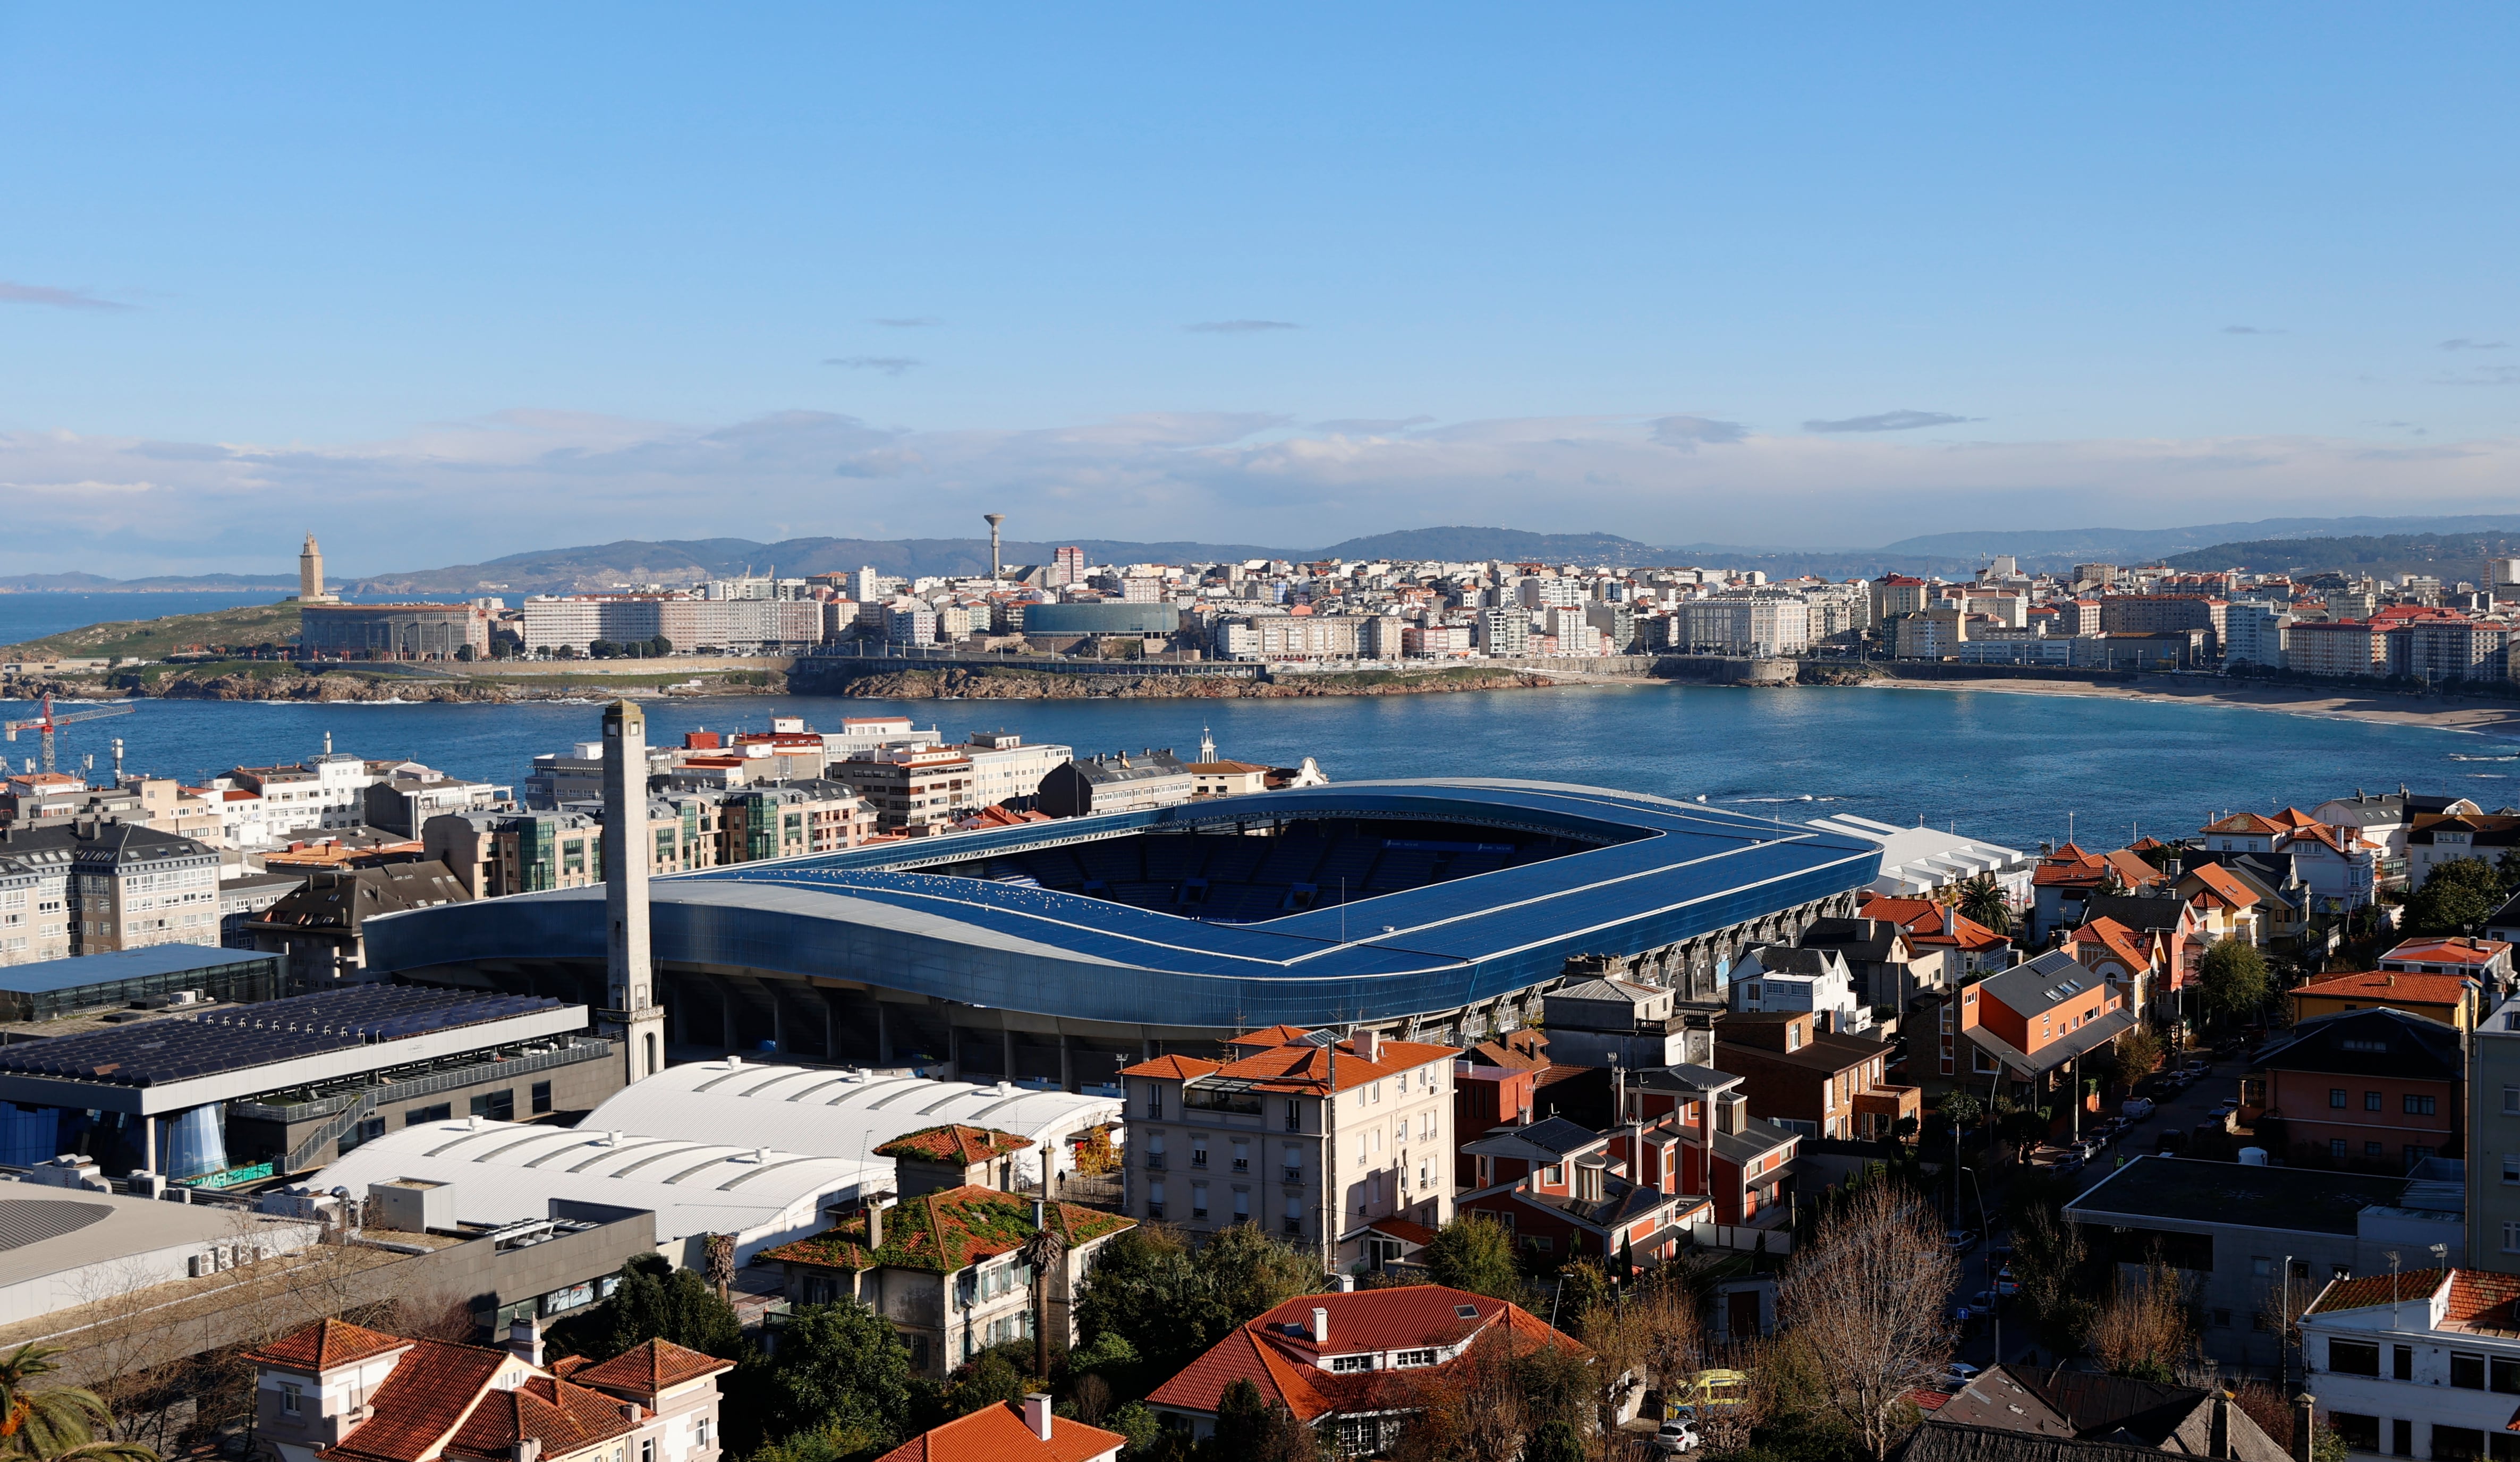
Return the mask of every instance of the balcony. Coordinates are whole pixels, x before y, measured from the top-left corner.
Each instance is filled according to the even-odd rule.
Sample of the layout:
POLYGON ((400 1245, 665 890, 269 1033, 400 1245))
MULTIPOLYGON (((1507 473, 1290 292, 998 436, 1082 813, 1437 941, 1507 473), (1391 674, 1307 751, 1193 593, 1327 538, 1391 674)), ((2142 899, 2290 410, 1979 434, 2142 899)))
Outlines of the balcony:
POLYGON ((1150 1151, 1145 1154, 1144 1165, 1147 1169, 1153 1171, 1163 1171, 1166 1167, 1166 1155, 1158 1151, 1150 1151))
POLYGON ((1289 1184, 1301 1184, 1304 1180, 1304 1171, 1300 1168, 1285 1168, 1282 1174, 1282 1182, 1289 1184))

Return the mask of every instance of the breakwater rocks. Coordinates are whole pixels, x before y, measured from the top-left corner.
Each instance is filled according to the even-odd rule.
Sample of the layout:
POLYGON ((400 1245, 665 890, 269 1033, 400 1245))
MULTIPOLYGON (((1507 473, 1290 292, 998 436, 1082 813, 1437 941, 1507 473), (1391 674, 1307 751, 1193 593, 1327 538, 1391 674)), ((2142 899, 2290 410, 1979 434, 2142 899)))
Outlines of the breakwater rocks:
POLYGON ((250 669, 194 673, 171 667, 151 667, 149 671, 13 679, 0 688, 0 695, 32 699, 47 694, 70 700, 144 698, 213 701, 325 703, 510 703, 652 694, 736 695, 783 693, 787 688, 785 676, 775 672, 750 672, 691 679, 670 676, 571 678, 549 675, 401 675, 355 671, 305 673, 282 665, 256 665, 250 669))
POLYGON ((1296 674, 1264 680, 1247 674, 1063 674, 1007 667, 950 667, 930 670, 895 670, 822 677, 796 687, 863 698, 897 699, 1278 698, 1407 694, 1462 690, 1524 688, 1554 684, 1549 677, 1520 671, 1457 668, 1423 674, 1377 672, 1296 674))

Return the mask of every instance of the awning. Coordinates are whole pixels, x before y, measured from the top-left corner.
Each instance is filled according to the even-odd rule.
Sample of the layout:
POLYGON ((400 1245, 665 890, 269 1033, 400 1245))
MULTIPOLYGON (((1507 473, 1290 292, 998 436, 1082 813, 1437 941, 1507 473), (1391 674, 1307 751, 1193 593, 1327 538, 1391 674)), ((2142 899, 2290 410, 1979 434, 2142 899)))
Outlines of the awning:
POLYGON ((1965 1032, 1971 1041, 1999 1061, 2007 1071, 2026 1076, 2042 1075, 2108 1042, 2137 1024, 2132 1011, 2122 1007, 2091 1021, 2041 1049, 2035 1056, 2024 1052, 1981 1026, 1965 1032))

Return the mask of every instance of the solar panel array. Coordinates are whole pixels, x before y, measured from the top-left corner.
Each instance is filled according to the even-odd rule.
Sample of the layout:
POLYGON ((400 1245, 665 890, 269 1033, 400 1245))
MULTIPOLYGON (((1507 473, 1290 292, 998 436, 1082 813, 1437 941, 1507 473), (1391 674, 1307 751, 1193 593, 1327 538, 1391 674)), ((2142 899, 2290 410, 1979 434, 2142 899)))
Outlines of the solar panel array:
POLYGON ((172 1017, 73 1036, 0 1047, 0 1073, 50 1077, 122 1086, 148 1086, 558 1009, 564 1002, 549 997, 377 985, 328 991, 197 1015, 172 1017))

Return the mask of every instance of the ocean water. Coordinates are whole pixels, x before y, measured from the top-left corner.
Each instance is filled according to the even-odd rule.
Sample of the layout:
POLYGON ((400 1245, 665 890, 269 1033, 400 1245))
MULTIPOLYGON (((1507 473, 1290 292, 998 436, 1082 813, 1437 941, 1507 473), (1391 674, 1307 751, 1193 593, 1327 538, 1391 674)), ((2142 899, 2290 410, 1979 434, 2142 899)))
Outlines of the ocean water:
MULTIPOLYGON (((2455 791, 2495 810, 2520 798, 2520 740, 2231 707, 1967 690, 1792 687, 1768 689, 1655 685, 1362 697, 1254 700, 882 701, 798 696, 649 702, 651 739, 677 739, 687 730, 763 730, 775 714, 832 728, 843 717, 906 713, 951 737, 1002 729, 1089 752, 1167 747, 1190 755, 1207 729, 1223 757, 1285 766, 1311 755, 1334 780, 1443 775, 1541 778, 1639 790, 1797 821, 1845 811, 1903 825, 1925 822, 2025 849, 2069 835, 2114 847, 2138 831, 2177 837, 2226 811, 2311 805, 2360 787, 2455 791)), ((124 740, 127 769, 195 779, 237 765, 270 764, 321 752, 327 732, 338 751, 410 760, 520 786, 533 755, 599 734, 599 704, 401 705, 138 701, 133 714, 63 731, 63 769, 110 764, 112 738, 124 740)), ((0 749, 22 764, 35 748, 24 738, 0 749)))
POLYGON ((145 592, 88 593, 55 592, 0 594, 0 645, 14 644, 101 622, 151 619, 178 614, 202 613, 247 605, 271 604, 288 596, 283 591, 260 590, 246 592, 145 592))

